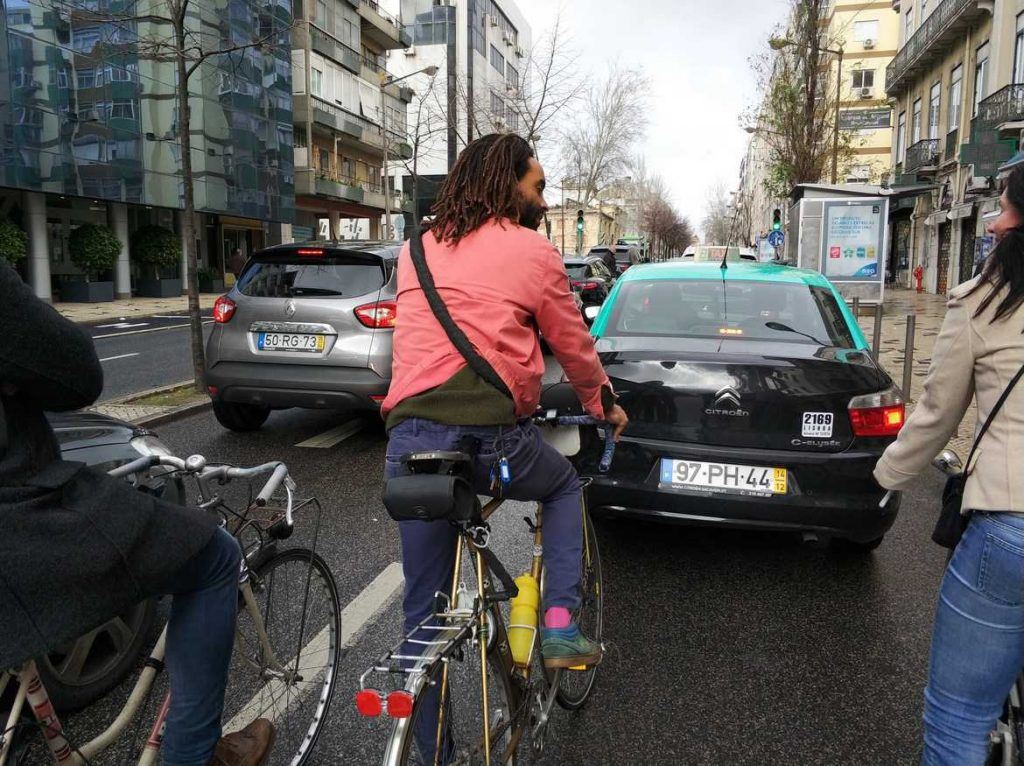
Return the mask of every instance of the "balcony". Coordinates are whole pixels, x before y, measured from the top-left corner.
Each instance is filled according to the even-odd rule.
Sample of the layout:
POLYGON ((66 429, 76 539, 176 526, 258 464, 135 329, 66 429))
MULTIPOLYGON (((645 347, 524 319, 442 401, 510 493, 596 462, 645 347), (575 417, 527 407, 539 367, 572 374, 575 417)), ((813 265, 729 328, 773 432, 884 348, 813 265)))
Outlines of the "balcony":
POLYGON ((986 0, 942 0, 929 17, 903 46, 886 69, 886 92, 891 97, 896 97, 912 85, 914 76, 936 63, 947 50, 962 39, 963 32, 978 18, 986 12, 986 0))
POLYGON ((914 173, 918 174, 931 170, 937 169, 939 157, 939 139, 925 139, 914 144, 907 149, 904 164, 904 170, 906 174, 914 173))
POLYGON ((321 170, 308 168, 296 168, 295 175, 295 195, 320 196, 361 204, 364 200, 364 190, 357 181, 321 170))
POLYGON ((1024 84, 1008 85, 979 103, 977 119, 980 125, 985 129, 1000 131, 1005 130, 1019 131, 1024 120, 1024 84))
MULTIPOLYGON (((340 64, 348 70, 357 75, 361 73, 362 57, 360 53, 330 36, 314 26, 308 26, 311 42, 311 46, 313 50, 330 59, 340 64)), ((297 26, 293 30, 293 38, 305 33, 302 27, 297 26)))
POLYGON ((362 20, 361 31, 364 36, 381 48, 387 50, 411 47, 412 43, 411 37, 403 30, 399 21, 381 9, 376 0, 359 0, 358 12, 362 20))

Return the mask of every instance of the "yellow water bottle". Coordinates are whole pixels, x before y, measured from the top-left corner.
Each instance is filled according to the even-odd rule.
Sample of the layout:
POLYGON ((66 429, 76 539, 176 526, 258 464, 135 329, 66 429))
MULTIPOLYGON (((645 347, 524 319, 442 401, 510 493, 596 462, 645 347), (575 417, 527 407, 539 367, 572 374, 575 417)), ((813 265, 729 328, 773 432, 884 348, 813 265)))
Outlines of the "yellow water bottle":
POLYGON ((519 594, 510 601, 509 641, 514 663, 520 667, 527 667, 530 662, 538 625, 539 595, 539 586, 537 580, 527 572, 515 579, 519 594))

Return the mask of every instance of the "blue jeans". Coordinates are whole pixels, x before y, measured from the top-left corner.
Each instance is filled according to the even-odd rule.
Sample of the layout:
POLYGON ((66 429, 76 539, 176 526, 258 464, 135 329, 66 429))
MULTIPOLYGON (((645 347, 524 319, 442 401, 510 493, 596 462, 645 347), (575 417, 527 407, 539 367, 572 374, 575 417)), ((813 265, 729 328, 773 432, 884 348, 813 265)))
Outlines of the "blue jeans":
POLYGON ((241 552, 237 541, 221 527, 214 534, 208 544, 165 584, 162 590, 173 597, 167 635, 166 664, 169 673, 171 701, 162 748, 164 766, 207 766, 221 735, 221 722, 228 672, 236 626, 241 552))
POLYGON ((947 568, 940 590, 932 641, 929 679, 925 694, 923 766, 984 766, 988 751, 988 739, 1017 675, 1024 669, 1024 518, 1005 513, 975 513, 947 568))

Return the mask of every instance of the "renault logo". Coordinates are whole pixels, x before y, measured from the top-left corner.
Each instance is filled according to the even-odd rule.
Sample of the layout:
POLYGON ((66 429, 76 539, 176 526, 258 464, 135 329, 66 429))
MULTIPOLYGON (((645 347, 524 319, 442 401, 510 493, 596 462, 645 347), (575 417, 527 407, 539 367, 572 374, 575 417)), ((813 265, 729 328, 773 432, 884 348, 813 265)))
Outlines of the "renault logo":
POLYGON ((297 310, 297 307, 295 301, 290 299, 286 302, 284 310, 287 317, 290 318, 294 316, 297 310))
POLYGON ((715 406, 732 405, 730 406, 737 408, 741 406, 740 397, 739 393, 732 387, 724 387, 716 393, 715 406))

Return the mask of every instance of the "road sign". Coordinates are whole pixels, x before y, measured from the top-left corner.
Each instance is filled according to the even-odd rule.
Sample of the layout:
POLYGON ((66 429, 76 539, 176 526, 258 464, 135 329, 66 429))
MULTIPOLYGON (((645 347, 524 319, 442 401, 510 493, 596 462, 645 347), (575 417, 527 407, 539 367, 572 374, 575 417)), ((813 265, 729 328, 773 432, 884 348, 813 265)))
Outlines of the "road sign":
POLYGON ((768 237, 768 241, 771 246, 777 248, 782 247, 785 241, 785 236, 783 231, 777 230, 769 233, 768 237))

